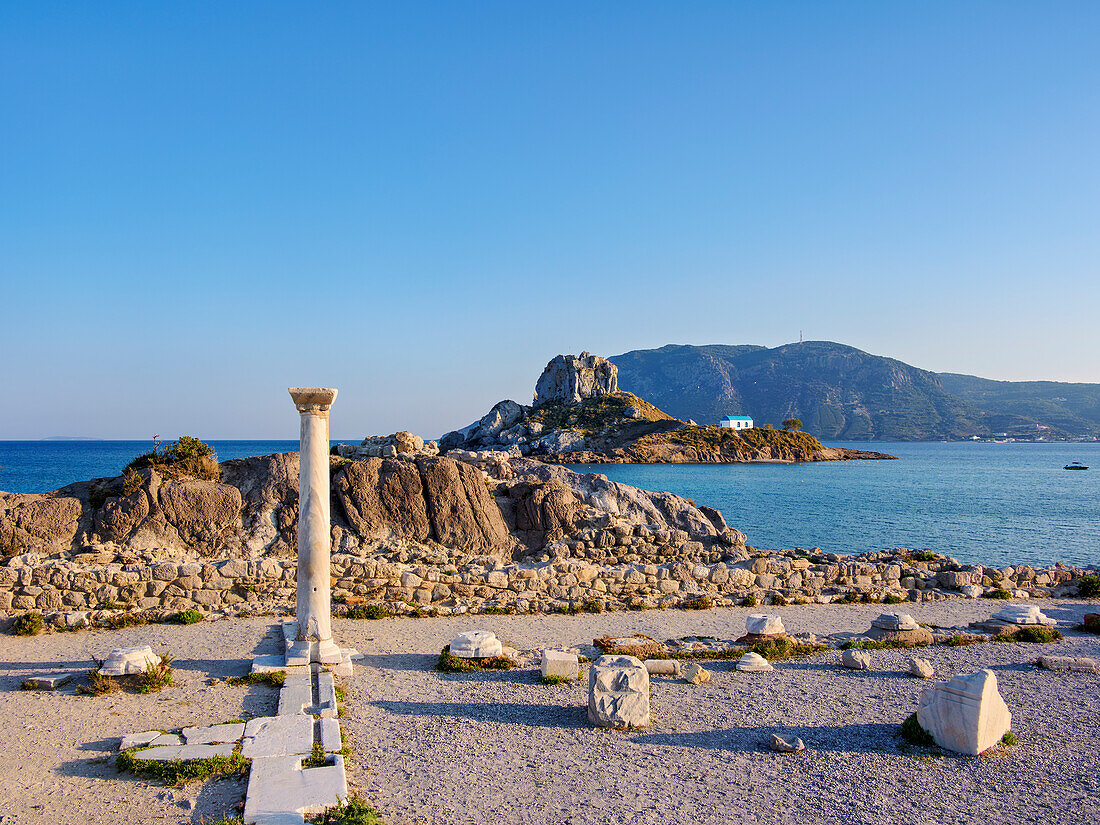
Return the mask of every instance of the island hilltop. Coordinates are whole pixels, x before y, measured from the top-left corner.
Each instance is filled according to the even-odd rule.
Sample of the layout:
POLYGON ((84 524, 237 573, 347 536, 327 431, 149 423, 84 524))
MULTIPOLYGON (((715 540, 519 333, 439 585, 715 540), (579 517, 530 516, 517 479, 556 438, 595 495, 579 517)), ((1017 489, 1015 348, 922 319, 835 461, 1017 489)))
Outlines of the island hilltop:
POLYGON ((438 444, 441 451, 505 452, 514 457, 529 456, 550 463, 705 463, 802 462, 834 460, 895 458, 884 453, 825 447, 814 436, 792 429, 777 430, 768 426, 738 430, 677 419, 645 400, 618 388, 618 366, 606 359, 583 351, 579 356, 559 355, 549 362, 536 383, 533 406, 525 406, 509 399, 498 403, 476 423, 444 435, 438 444))

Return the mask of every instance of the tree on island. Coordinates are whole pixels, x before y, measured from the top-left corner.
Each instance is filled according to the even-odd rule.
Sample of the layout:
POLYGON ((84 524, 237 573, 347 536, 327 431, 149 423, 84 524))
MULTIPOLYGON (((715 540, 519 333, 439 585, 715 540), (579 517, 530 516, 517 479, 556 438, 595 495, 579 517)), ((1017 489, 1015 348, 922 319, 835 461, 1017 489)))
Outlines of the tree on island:
POLYGON ((802 429, 803 424, 799 418, 788 418, 783 421, 782 424, 783 429, 787 431, 798 431, 802 429))

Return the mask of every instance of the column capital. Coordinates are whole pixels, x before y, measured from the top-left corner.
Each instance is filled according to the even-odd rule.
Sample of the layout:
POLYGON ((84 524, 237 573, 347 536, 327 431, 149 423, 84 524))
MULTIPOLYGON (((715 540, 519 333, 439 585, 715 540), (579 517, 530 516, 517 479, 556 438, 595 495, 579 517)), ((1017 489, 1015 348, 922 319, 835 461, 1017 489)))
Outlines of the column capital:
POLYGON ((301 413, 327 414, 337 395, 337 388, 316 388, 292 387, 288 390, 297 409, 301 413))

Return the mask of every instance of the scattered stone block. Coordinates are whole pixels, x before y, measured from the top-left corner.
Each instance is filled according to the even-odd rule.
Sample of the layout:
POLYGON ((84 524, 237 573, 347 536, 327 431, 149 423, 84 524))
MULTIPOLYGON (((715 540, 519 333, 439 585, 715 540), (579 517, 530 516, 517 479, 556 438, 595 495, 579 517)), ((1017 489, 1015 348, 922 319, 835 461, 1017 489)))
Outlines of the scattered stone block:
POLYGON ((673 659, 647 659, 644 663, 649 675, 680 676, 680 666, 678 661, 673 659))
POLYGON ((503 655, 503 646, 494 633, 487 631, 467 631, 456 637, 450 644, 450 653, 455 657, 468 659, 485 658, 491 658, 503 655))
POLYGON ((618 729, 647 727, 650 720, 649 689, 649 673, 639 659, 629 656, 605 655, 596 660, 589 672, 588 720, 594 725, 618 729))
POLYGON ((25 680, 23 685, 37 690, 53 690, 70 682, 73 678, 73 674, 69 673, 63 674, 53 674, 32 676, 25 680))
POLYGON ((313 716, 298 714, 272 717, 260 717, 249 721, 245 726, 242 756, 252 759, 311 754, 313 747, 313 716))
POLYGON ((243 737, 245 723, 227 723, 204 727, 192 727, 183 729, 182 733, 187 744, 205 744, 234 743, 243 737))
POLYGON ((694 685, 710 684, 711 680, 711 673, 697 663, 691 663, 684 668, 682 674, 682 678, 687 682, 694 685))
POLYGON ((153 731, 147 731, 128 735, 122 738, 119 748, 120 751, 127 750, 135 747, 147 745, 163 733, 158 730, 153 731))
POLYGON ((996 745, 1010 728, 1011 715, 998 690, 996 676, 991 670, 986 669, 969 675, 959 675, 949 681, 926 689, 922 692, 917 717, 920 724, 941 747, 964 754, 977 755, 996 745))
POLYGON ((280 654, 272 654, 268 655, 260 655, 253 658, 251 669, 251 673, 256 674, 275 672, 286 669, 285 655, 280 654))
POLYGON ((993 619, 1016 625, 1041 625, 1054 626, 1056 621, 1045 616, 1038 606, 1031 605, 1009 604, 993 615, 993 619))
POLYGON ((786 633, 782 620, 780 616, 767 614, 750 614, 746 620, 746 627, 747 633, 757 635, 775 635, 786 633))
POLYGON ((967 598, 972 599, 980 598, 984 592, 984 588, 979 585, 965 585, 959 588, 959 592, 967 598))
POLYGON ((914 658, 910 660, 909 671, 911 675, 924 679, 930 679, 934 677, 934 670, 931 664, 928 660, 919 658, 914 658))
POLYGON ((1039 657, 1036 663, 1041 667, 1045 669, 1060 671, 1070 671, 1086 673, 1100 673, 1100 663, 1091 658, 1085 657, 1053 656, 1044 655, 1039 657))
POLYGON ((738 661, 735 666, 737 671, 746 672, 767 672, 773 670, 772 666, 764 657, 757 653, 751 651, 744 654, 738 661))
POLYGON ((335 754, 332 765, 303 769, 301 765, 301 757, 293 756, 257 759, 252 762, 243 818, 244 825, 283 825, 304 823, 304 814, 319 813, 348 799, 348 794, 343 756, 335 754))
POLYGON ((193 745, 159 746, 140 751, 134 754, 134 758, 142 760, 164 761, 208 759, 220 756, 232 756, 236 746, 235 744, 218 744, 216 745, 193 745))
POLYGON ((803 740, 796 738, 792 740, 785 739, 776 734, 772 734, 769 743, 770 749, 776 752, 783 753, 792 753, 804 751, 805 747, 803 740))
POLYGON ((855 670, 870 670, 870 656, 866 651, 855 649, 843 650, 841 662, 844 667, 855 670))
POLYGON ((102 667, 98 671, 98 675, 115 677, 127 675, 144 673, 148 667, 159 665, 161 660, 148 645, 115 649, 110 652, 102 667))
POLYGON ((150 746, 178 746, 183 744, 183 740, 179 735, 164 733, 156 737, 150 742, 150 746))
POLYGON ((872 628, 893 631, 902 631, 915 630, 919 628, 918 624, 910 614, 906 613, 894 612, 896 613, 883 613, 872 622, 872 628))
POLYGON ((540 671, 543 678, 552 677, 560 677, 571 681, 577 679, 579 670, 579 659, 576 653, 550 649, 543 649, 541 653, 540 671))

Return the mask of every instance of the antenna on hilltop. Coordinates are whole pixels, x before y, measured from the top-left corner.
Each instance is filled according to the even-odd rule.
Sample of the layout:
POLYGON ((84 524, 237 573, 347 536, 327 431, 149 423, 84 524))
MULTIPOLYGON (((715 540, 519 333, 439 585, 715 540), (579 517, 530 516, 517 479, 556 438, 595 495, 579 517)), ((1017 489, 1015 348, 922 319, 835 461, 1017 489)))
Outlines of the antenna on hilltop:
POLYGON ((803 342, 803 333, 801 329, 800 332, 800 338, 799 343, 802 344, 803 342))

